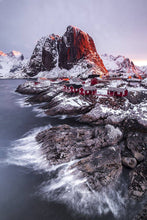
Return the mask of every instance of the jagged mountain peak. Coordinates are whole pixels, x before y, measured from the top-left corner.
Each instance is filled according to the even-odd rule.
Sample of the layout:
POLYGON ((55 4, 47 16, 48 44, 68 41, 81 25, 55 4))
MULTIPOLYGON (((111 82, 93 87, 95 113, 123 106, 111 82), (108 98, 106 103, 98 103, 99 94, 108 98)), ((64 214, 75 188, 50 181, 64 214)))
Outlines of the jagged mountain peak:
POLYGON ((90 69, 95 73, 103 74, 107 74, 108 72, 104 65, 102 60, 98 54, 96 50, 96 48, 93 39, 85 32, 76 27, 70 25, 70 26, 67 27, 66 31, 63 36, 60 37, 57 35, 52 34, 40 39, 37 43, 32 55, 28 66, 25 70, 29 76, 33 76, 37 75, 40 71, 49 71, 56 67, 63 69, 68 70, 72 69, 75 65, 79 65, 80 61, 88 64, 86 66, 84 63, 84 68, 90 69))

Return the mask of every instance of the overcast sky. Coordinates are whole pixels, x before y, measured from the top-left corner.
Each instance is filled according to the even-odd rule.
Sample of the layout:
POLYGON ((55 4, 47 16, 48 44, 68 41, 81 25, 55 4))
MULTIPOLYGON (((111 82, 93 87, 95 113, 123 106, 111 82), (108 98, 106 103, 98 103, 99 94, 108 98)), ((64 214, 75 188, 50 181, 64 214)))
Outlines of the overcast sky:
POLYGON ((115 55, 121 54, 134 60, 147 60, 147 0, 0 0, 0 50, 7 52, 11 50, 20 50, 26 57, 30 56, 37 40, 41 37, 53 33, 61 35, 65 32, 68 25, 74 25, 87 32, 94 40, 98 53, 107 53, 115 55))

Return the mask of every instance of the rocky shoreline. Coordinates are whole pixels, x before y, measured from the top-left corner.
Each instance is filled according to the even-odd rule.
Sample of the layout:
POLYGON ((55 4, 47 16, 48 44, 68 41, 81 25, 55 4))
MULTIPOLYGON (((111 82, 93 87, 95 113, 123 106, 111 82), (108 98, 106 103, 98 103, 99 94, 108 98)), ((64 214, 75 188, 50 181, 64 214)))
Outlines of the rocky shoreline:
POLYGON ((142 93, 143 98, 138 100, 131 92, 127 98, 103 97, 96 98, 66 94, 63 91, 63 83, 53 83, 49 86, 38 86, 34 85, 34 82, 27 82, 18 87, 16 91, 25 94, 30 94, 26 101, 30 103, 43 103, 42 107, 47 115, 53 116, 58 115, 80 115, 77 119, 81 123, 81 127, 72 127, 68 125, 61 125, 49 129, 42 132, 37 135, 36 139, 42 146, 42 150, 51 165, 61 164, 73 160, 79 160, 71 167, 75 166, 80 172, 81 177, 86 178, 90 189, 98 191, 103 187, 111 186, 117 182, 122 172, 122 168, 125 167, 129 170, 129 181, 128 190, 131 197, 135 199, 140 199, 145 195, 147 187, 146 182, 146 169, 147 165, 146 161, 147 151, 147 139, 146 135, 147 131, 147 122, 144 117, 144 113, 139 107, 145 105, 144 92, 139 92, 140 97, 142 93))
MULTIPOLYGON (((128 177, 126 181, 128 192, 128 198, 141 201, 145 200, 147 185, 147 159, 147 110, 146 75, 131 63, 128 58, 121 63, 122 68, 115 72, 108 72, 96 50, 93 40, 88 34, 73 26, 69 26, 62 37, 53 34, 43 38, 38 41, 31 57, 30 61, 24 70, 28 75, 32 77, 37 75, 39 77, 37 81, 32 81, 26 82, 18 87, 16 91, 22 94, 29 94, 26 103, 40 103, 40 108, 50 117, 54 116, 58 117, 64 115, 77 116, 75 120, 78 122, 78 126, 70 126, 66 124, 56 126, 41 132, 36 136, 36 140, 41 146, 42 152, 48 160, 50 165, 58 165, 73 161, 69 169, 75 168, 81 178, 86 179, 86 188, 91 191, 100 191, 104 188, 113 188, 121 178, 124 168, 128 173, 128 177), (46 75, 46 79, 41 77, 46 75)), ((145 219, 138 215, 137 219, 145 219)))

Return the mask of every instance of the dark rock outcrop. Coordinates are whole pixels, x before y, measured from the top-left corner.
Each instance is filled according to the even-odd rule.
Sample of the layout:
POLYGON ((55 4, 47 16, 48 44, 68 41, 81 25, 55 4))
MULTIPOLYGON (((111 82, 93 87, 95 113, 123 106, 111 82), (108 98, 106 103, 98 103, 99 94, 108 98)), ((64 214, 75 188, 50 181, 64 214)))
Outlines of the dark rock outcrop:
POLYGON ((45 69, 42 62, 42 56, 43 46, 45 42, 46 38, 47 37, 42 37, 37 43, 35 47, 29 62, 28 65, 27 64, 24 68, 24 72, 28 74, 26 75, 32 76, 30 77, 37 75, 38 73, 39 72, 45 70, 45 69))
POLYGON ((128 94, 127 99, 128 99, 130 103, 134 104, 138 104, 146 100, 147 100, 147 95, 146 91, 135 91, 135 93, 130 91, 128 94))
POLYGON ((87 59, 87 66, 89 63, 89 68, 91 63, 91 62, 97 66, 101 72, 106 74, 108 72, 107 71, 103 63, 96 50, 94 42, 92 38, 85 32, 84 32, 77 28, 72 26, 68 26, 66 31, 62 38, 60 40, 58 45, 59 55, 59 66, 60 68, 71 69, 75 63, 76 64, 79 60, 83 59, 87 59), (88 60, 90 61, 88 64, 88 60))
POLYGON ((118 143, 119 139, 112 141, 109 135, 109 131, 107 127, 91 128, 86 127, 82 128, 77 128, 71 127, 67 125, 63 125, 54 127, 39 133, 36 138, 39 143, 42 143, 42 149, 46 156, 49 161, 49 163, 55 165, 71 161, 71 160, 80 159, 76 164, 72 165, 72 169, 74 167, 78 168, 81 172, 82 177, 86 177, 89 184, 90 188, 100 190, 102 186, 106 186, 116 181, 120 175, 122 170, 120 148, 116 145, 112 145, 113 142, 118 143))
POLYGON ((146 203, 139 213, 132 219, 134 220, 146 220, 147 218, 147 203, 146 203))
POLYGON ((101 59, 96 50, 94 42, 92 38, 86 33, 77 28, 72 26, 68 26, 66 31, 64 35, 61 37, 58 36, 53 34, 42 38, 38 41, 36 46, 31 57, 30 61, 28 65, 24 70, 29 76, 34 76, 38 74, 38 72, 48 70, 48 71, 52 70, 55 66, 59 66, 61 68, 70 69, 81 60, 85 60, 87 64, 87 68, 92 68, 94 72, 95 71, 100 73, 107 74, 108 72, 105 67, 102 60, 101 59))
POLYGON ((145 160, 144 162, 139 164, 135 169, 130 172, 130 179, 129 192, 131 196, 132 197, 136 199, 136 198, 138 199, 144 195, 147 189, 147 161, 145 160))
POLYGON ((46 91, 47 89, 48 91, 48 86, 46 86, 42 87, 44 86, 39 87, 41 86, 36 87, 33 81, 27 81, 23 84, 21 84, 17 87, 16 92, 18 92, 22 94, 34 95, 39 94, 42 92, 46 91))
POLYGON ((47 38, 46 39, 43 46, 42 51, 42 62, 44 69, 49 71, 55 67, 58 61, 58 54, 57 45, 59 38, 59 36, 53 34, 51 35, 47 38))

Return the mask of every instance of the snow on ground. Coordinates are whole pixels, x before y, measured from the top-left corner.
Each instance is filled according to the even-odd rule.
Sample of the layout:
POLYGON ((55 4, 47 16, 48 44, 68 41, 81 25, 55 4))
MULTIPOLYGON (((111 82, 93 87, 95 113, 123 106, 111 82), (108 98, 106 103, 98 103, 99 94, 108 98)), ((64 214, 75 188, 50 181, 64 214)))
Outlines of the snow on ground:
POLYGON ((27 60, 25 60, 21 61, 21 60, 14 57, 4 56, 0 56, 0 77, 1 79, 14 78, 26 78, 26 76, 24 73, 23 74, 21 69, 22 67, 22 66, 26 64, 27 60))
POLYGON ((36 77, 35 75, 34 78, 39 77, 51 78, 64 77, 76 77, 80 75, 82 75, 84 78, 85 73, 87 77, 88 73, 88 68, 87 68, 85 63, 83 62, 79 62, 79 63, 73 66, 74 67, 69 70, 63 69, 61 69, 58 67, 57 66, 50 71, 43 71, 38 73, 36 77))
POLYGON ((111 68, 111 71, 116 71, 118 68, 119 70, 119 68, 118 64, 114 61, 114 58, 111 54, 110 56, 105 54, 103 55, 101 55, 101 57, 106 68, 107 70, 108 68, 108 72, 111 68))
MULTIPOLYGON (((145 124, 146 123, 147 125, 147 101, 144 102, 140 103, 141 104, 132 105, 132 106, 131 110, 130 107, 128 110, 124 110, 120 108, 118 109, 113 109, 105 105, 100 105, 99 110, 99 112, 100 110, 102 115, 114 116, 115 118, 112 119, 117 120, 119 119, 119 121, 123 120, 126 117, 131 118, 129 117, 134 118, 135 118, 139 120, 143 120, 145 124)), ((127 103, 126 104, 127 106, 127 103)))
POLYGON ((54 99, 54 101, 61 101, 59 105, 59 106, 64 108, 66 105, 66 108, 71 106, 72 107, 78 107, 89 106, 89 102, 87 102, 80 98, 80 96, 76 96, 72 97, 73 96, 68 97, 63 94, 65 93, 61 93, 57 95, 54 99))

